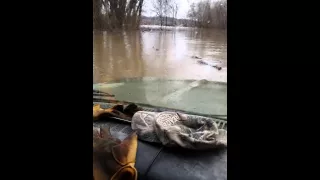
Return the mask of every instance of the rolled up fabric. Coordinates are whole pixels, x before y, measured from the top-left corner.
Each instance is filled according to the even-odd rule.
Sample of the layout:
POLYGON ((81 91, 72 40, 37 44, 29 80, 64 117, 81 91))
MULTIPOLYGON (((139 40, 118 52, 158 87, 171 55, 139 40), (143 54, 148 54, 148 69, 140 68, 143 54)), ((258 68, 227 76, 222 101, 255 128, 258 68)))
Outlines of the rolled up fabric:
POLYGON ((213 119, 200 116, 191 115, 174 112, 159 112, 137 111, 132 118, 132 124, 131 122, 132 129, 136 131, 139 139, 149 142, 161 143, 165 146, 172 147, 176 147, 174 146, 190 149, 203 150, 208 149, 212 149, 220 147, 227 147, 227 131, 223 129, 218 129, 217 124, 213 120, 213 119))

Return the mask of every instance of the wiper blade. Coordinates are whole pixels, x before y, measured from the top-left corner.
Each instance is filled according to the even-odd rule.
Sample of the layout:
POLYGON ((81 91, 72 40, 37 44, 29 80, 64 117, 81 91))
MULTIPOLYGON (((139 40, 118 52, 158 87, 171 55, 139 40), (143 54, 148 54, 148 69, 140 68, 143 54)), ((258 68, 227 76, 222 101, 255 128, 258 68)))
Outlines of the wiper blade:
POLYGON ((93 90, 93 95, 96 96, 104 96, 113 97, 116 96, 105 92, 104 92, 97 90, 93 90))
POLYGON ((111 119, 122 122, 131 124, 131 121, 121 118, 115 117, 108 117, 111 119))

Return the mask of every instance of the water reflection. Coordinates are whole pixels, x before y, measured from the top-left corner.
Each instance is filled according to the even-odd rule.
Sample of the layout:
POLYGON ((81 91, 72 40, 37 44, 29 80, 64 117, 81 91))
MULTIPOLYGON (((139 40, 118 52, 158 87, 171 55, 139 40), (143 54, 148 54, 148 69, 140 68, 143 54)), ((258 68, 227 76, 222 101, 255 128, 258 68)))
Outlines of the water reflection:
POLYGON ((98 83, 127 78, 154 77, 172 79, 192 79, 197 80, 202 79, 206 79, 210 81, 227 81, 227 48, 226 33, 221 31, 205 30, 161 31, 152 30, 154 31, 136 32, 138 31, 122 32, 94 32, 93 43, 93 55, 94 83, 98 83), (211 61, 218 60, 223 62, 223 69, 219 71, 212 67, 198 64, 196 59, 190 57, 195 55, 201 57, 206 60, 211 61))

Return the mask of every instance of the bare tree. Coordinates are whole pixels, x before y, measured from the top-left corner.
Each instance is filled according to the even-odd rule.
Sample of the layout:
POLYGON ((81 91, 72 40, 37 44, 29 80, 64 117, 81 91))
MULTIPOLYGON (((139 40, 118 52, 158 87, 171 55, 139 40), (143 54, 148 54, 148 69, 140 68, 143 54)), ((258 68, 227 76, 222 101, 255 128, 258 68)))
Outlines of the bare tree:
POLYGON ((140 22, 141 15, 143 4, 143 0, 93 0, 93 28, 96 29, 102 30, 114 28, 121 28, 125 25, 126 27, 133 28, 137 28, 140 22))
POLYGON ((152 10, 160 20, 160 25, 162 28, 163 23, 164 9, 164 1, 166 0, 153 0, 152 6, 152 10))
POLYGON ((166 27, 168 24, 167 23, 167 19, 172 10, 171 6, 172 8, 172 0, 164 0, 164 8, 165 22, 166 27))
POLYGON ((226 28, 227 26, 227 1, 225 0, 223 1, 217 1, 213 6, 214 11, 212 12, 216 18, 217 26, 223 27, 226 28))
POLYGON ((126 24, 127 26, 138 27, 140 23, 141 14, 144 0, 130 0, 126 8, 126 24))
POLYGON ((102 25, 103 27, 103 23, 102 8, 102 1, 100 0, 93 0, 93 28, 95 29, 99 29, 103 28, 102 25))
POLYGON ((193 2, 190 6, 190 8, 187 15, 192 21, 194 21, 195 24, 193 25, 196 26, 197 17, 197 13, 196 4, 194 3, 193 2))
POLYGON ((178 5, 176 1, 174 0, 173 0, 169 6, 170 8, 170 10, 172 14, 172 25, 176 26, 174 25, 178 24, 176 22, 178 9, 178 5))
POLYGON ((178 10, 178 5, 175 1, 173 6, 174 8, 173 14, 174 13, 175 24, 176 26, 176 22, 178 10))

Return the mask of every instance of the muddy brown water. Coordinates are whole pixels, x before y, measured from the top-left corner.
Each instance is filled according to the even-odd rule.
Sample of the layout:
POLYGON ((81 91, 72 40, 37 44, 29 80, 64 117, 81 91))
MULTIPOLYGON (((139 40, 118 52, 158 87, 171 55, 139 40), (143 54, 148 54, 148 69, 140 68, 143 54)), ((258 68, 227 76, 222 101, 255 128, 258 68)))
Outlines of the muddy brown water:
POLYGON ((205 79, 209 81, 214 81, 227 82, 227 38, 226 31, 216 30, 200 30, 187 28, 163 31, 156 29, 152 29, 145 31, 129 31, 107 32, 93 32, 93 79, 94 83, 102 83, 115 80, 120 80, 124 78, 136 78, 149 77, 179 80, 198 80, 205 79), (196 56, 211 64, 217 64, 223 68, 220 71, 208 65, 199 64, 197 59, 191 56, 196 56))

